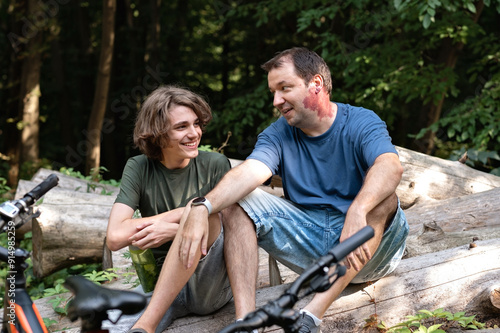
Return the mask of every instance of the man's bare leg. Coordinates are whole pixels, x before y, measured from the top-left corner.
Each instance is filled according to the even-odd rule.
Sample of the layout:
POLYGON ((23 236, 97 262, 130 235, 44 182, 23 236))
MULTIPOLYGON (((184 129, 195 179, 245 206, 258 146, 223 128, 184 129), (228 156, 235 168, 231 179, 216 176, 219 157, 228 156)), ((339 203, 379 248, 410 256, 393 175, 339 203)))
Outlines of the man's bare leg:
MULTIPOLYGON (((367 217, 367 223, 374 228, 375 236, 367 242, 368 245, 372 254, 374 254, 380 243, 387 224, 395 215, 397 208, 397 196, 394 194, 385 200, 371 212, 367 217)), ((332 303, 338 298, 341 293, 358 273, 359 272, 351 268, 347 270, 345 275, 337 280, 328 291, 316 294, 311 301, 304 309, 308 310, 317 317, 321 319, 332 303)), ((359 263, 361 268, 365 265, 359 263)))
MULTIPOLYGON (((180 237, 176 236, 168 253, 162 268, 154 291, 151 300, 146 309, 138 321, 134 324, 133 328, 141 328, 145 330, 149 333, 153 333, 168 309, 171 305, 179 293, 195 271, 201 256, 201 251, 198 250, 193 266, 188 269, 186 269, 178 257, 180 242, 180 237)), ((212 214, 209 218, 209 233, 208 248, 214 243, 221 231, 221 222, 219 214, 212 214)), ((183 225, 181 225, 176 235, 180 235, 183 225)), ((190 209, 186 209, 184 213, 185 214, 190 209)))
POLYGON ((255 310, 256 287, 258 270, 258 248, 255 227, 253 222, 242 208, 237 203, 223 210, 224 242, 224 251, 226 266, 233 294, 237 319, 243 318, 248 313, 255 310))

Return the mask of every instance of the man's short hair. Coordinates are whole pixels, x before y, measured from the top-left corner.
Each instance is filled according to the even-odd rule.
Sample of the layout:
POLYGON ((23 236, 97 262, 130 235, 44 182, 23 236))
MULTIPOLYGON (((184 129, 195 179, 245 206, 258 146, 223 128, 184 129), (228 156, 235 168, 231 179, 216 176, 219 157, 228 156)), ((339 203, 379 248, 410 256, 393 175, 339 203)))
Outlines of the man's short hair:
POLYGON ((202 130, 212 118, 211 110, 209 104, 199 95, 187 89, 169 85, 167 86, 161 86, 152 92, 143 103, 141 108, 137 116, 133 136, 133 140, 136 147, 149 158, 159 160, 163 159, 162 152, 162 148, 168 144, 168 139, 167 132, 170 128, 170 110, 176 106, 184 106, 194 111, 198 118, 202 130))
POLYGON ((331 95, 332 87, 332 79, 330 70, 325 61, 315 52, 302 47, 294 47, 277 53, 274 57, 261 66, 268 73, 273 69, 281 67, 286 61, 291 61, 294 66, 296 75, 303 79, 306 85, 310 82, 315 75, 318 74, 322 76, 327 93, 331 95))

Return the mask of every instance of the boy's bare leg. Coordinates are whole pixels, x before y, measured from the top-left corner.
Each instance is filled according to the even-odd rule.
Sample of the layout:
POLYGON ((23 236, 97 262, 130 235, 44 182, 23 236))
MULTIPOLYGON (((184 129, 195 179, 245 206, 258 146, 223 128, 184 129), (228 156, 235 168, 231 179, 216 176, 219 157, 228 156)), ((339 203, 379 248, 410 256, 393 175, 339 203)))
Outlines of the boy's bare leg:
MULTIPOLYGON (((145 311, 133 327, 143 329, 150 333, 153 333, 168 309, 171 305, 179 293, 195 271, 201 256, 201 251, 198 250, 193 266, 188 269, 186 269, 178 257, 179 250, 180 238, 177 236, 174 240, 163 265, 154 291, 150 302, 145 311)), ((213 214, 209 216, 209 233, 208 248, 214 243, 221 231, 221 222, 219 214, 213 214)), ((183 226, 182 223, 176 235, 180 235, 183 226)), ((187 208, 184 213, 186 215, 189 210, 187 208)))
POLYGON ((248 313, 255 310, 256 287, 258 270, 258 249, 257 240, 254 223, 248 216, 244 210, 237 204, 235 204, 223 210, 224 242, 224 252, 226 265, 231 286, 235 305, 236 317, 238 319, 242 318, 248 313))

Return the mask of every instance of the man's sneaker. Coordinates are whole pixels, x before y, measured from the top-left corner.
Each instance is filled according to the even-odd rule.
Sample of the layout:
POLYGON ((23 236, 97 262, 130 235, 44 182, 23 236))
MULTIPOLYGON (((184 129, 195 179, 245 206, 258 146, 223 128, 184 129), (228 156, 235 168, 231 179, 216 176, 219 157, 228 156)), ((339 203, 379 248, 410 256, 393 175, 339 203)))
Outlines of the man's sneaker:
POLYGON ((316 326, 314 319, 306 313, 302 312, 298 321, 299 327, 299 333, 321 333, 320 328, 319 326, 316 326))

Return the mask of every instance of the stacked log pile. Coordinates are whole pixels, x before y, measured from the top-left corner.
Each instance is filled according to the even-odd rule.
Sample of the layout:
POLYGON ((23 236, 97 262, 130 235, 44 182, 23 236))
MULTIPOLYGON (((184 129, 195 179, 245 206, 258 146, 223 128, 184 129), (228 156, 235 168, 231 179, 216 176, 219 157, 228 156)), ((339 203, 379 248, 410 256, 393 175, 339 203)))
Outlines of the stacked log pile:
MULTIPOLYGON (((459 162, 445 160, 397 147, 405 172, 397 192, 410 225, 410 234, 407 241, 407 249, 404 259, 394 274, 370 285, 349 286, 342 295, 328 310, 322 330, 326 332, 359 332, 369 316, 375 314, 389 325, 403 321, 405 317, 421 309, 433 310, 442 307, 450 311, 478 311, 491 313, 499 310, 500 276, 500 177, 477 171, 459 162)), ((60 185, 47 194, 40 205, 41 215, 33 224, 34 267, 36 276, 44 276, 54 271, 79 262, 94 262, 102 260, 104 238, 110 209, 118 190, 117 188, 95 188, 96 183, 88 187, 86 183, 70 183, 75 180, 60 177, 60 185), (101 195, 102 190, 111 195, 101 195)), ((231 304, 216 314, 205 317, 189 317, 175 321, 166 332, 214 332, 233 320, 233 309, 231 304)), ((259 289, 258 304, 262 304, 278 296, 287 285, 259 289)), ((31 182, 21 183, 17 193, 24 193, 50 174, 51 170, 40 170, 31 182)), ((283 195, 279 178, 274 178, 267 191, 279 196, 283 195)), ((282 276, 295 276, 280 265, 282 276)), ((242 161, 232 160, 233 167, 242 161)))

